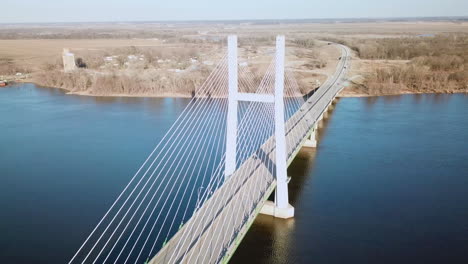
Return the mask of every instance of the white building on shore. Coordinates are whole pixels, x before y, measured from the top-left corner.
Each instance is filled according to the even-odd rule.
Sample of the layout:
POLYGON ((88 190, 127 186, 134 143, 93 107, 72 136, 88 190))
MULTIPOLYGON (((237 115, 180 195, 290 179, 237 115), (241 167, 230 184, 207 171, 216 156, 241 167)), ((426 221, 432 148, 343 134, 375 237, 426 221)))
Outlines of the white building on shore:
POLYGON ((65 72, 69 72, 75 70, 76 68, 75 58, 73 53, 70 53, 69 49, 68 48, 64 48, 63 51, 63 60, 64 70, 65 72))

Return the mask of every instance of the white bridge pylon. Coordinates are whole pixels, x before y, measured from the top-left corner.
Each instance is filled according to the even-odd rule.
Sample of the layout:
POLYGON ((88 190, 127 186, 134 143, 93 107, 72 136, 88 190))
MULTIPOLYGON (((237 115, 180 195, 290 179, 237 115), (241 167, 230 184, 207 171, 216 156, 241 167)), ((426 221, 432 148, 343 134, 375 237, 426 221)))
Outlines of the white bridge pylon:
POLYGON ((286 140, 284 110, 284 78, 285 72, 284 68, 285 52, 285 37, 280 35, 276 39, 275 78, 274 95, 270 94, 252 93, 243 93, 238 91, 238 81, 237 36, 231 34, 228 38, 228 104, 227 125, 226 146, 225 175, 226 179, 236 171, 236 162, 238 119, 238 101, 270 103, 274 103, 275 143, 275 155, 276 159, 275 164, 276 184, 275 201, 274 203, 267 201, 261 211, 262 214, 266 214, 281 218, 290 218, 294 216, 294 208, 289 204, 288 191, 286 140))

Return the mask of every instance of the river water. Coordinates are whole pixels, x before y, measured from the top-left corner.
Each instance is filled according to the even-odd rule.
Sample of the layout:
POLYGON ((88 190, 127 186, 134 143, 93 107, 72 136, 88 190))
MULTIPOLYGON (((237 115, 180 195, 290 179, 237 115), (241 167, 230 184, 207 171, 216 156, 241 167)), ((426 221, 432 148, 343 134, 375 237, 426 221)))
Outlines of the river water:
MULTIPOLYGON (((296 209, 296 218, 285 221, 259 215, 230 263, 468 263, 468 95, 407 95, 393 97, 341 99, 321 130, 318 150, 301 151, 289 169, 291 203, 296 209)), ((66 95, 58 89, 39 88, 31 84, 0 89, 0 263, 66 263, 71 257, 156 144, 188 103, 188 99, 126 98, 98 98, 66 95)))

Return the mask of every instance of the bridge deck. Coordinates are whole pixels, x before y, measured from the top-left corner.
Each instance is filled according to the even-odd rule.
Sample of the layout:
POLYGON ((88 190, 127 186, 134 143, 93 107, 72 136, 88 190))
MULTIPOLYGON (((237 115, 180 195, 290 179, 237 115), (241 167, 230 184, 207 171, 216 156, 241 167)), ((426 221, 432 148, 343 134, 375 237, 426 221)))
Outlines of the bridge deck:
MULTIPOLYGON (((232 255, 266 200, 276 185, 271 163, 265 164, 256 156, 265 154, 273 163, 275 159, 274 144, 274 137, 271 137, 262 145, 255 155, 245 161, 225 183, 217 190, 149 263, 216 263, 228 261, 232 255)), ((288 156, 288 164, 290 164, 312 131, 311 130, 338 93, 343 88, 338 83, 346 71, 348 60, 348 49, 341 45, 343 56, 337 67, 337 72, 324 83, 318 90, 286 123, 286 137, 288 156)))

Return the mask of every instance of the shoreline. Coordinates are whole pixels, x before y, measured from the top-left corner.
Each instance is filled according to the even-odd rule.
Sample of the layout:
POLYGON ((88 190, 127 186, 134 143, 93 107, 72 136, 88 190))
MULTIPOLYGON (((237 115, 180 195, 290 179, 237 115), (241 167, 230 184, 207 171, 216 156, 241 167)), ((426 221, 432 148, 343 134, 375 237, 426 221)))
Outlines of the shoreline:
MULTIPOLYGON (((15 81, 10 83, 12 84, 1 88, 7 88, 16 84, 32 84, 40 88, 47 88, 63 90, 65 94, 70 95, 76 95, 81 96, 94 97, 127 98, 182 98, 189 99, 193 96, 179 93, 159 94, 160 95, 143 94, 114 94, 100 95, 92 94, 85 92, 73 92, 65 88, 55 87, 43 86, 31 80, 22 80, 20 81, 15 81)), ((419 92, 403 91, 403 92, 391 94, 382 94, 372 95, 359 93, 353 94, 341 94, 337 95, 337 98, 354 98, 377 97, 390 96, 413 95, 436 94, 468 94, 468 91, 442 92, 435 91, 433 92, 419 92)))
POLYGON ((400 93, 386 94, 378 94, 374 95, 364 94, 346 94, 340 95, 342 94, 337 95, 338 98, 356 98, 375 97, 393 96, 410 95, 415 95, 434 94, 468 94, 468 91, 462 91, 442 92, 435 91, 433 92, 418 92, 404 91, 400 93))
POLYGON ((8 86, 13 86, 16 84, 32 84, 40 88, 44 88, 57 89, 62 90, 65 94, 70 95, 74 95, 92 97, 125 97, 132 98, 130 97, 139 98, 193 98, 191 97, 193 96, 179 93, 169 93, 156 95, 146 94, 116 94, 100 95, 92 94, 85 92, 74 92, 62 87, 44 86, 37 83, 31 80, 24 80, 20 81, 15 81, 10 83, 12 84, 5 87, 6 88, 10 87, 8 86))
MULTIPOLYGON (((171 94, 150 95, 134 94, 135 95, 129 94, 117 94, 101 95, 97 95, 84 92, 72 92, 62 88, 58 88, 58 89, 62 89, 67 91, 69 91, 65 93, 68 95, 74 95, 92 97, 125 97, 132 98, 130 97, 139 98, 184 98, 188 99, 192 98, 192 95, 178 94, 177 93, 171 94)), ((52 87, 50 88, 54 88, 56 87, 52 87)))

